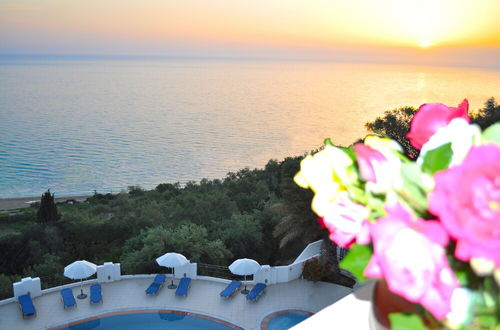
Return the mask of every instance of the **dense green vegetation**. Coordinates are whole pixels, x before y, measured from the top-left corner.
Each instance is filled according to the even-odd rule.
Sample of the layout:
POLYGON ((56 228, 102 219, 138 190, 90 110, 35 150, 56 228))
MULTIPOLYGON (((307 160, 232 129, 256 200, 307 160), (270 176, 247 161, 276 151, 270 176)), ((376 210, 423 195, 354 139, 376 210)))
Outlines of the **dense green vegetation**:
POLYGON ((228 266, 234 259, 245 257, 252 258, 263 264, 286 264, 294 259, 307 242, 303 240, 292 242, 283 249, 279 250, 279 242, 272 234, 282 216, 274 205, 295 190, 282 188, 291 185, 292 178, 299 168, 300 156, 279 162, 270 160, 264 169, 244 169, 236 173, 229 173, 224 180, 203 180, 199 183, 189 183, 182 187, 178 184, 160 184, 154 190, 146 191, 138 187, 130 187, 129 191, 114 195, 96 194, 82 203, 73 202, 58 204, 58 211, 50 207, 50 192, 42 196, 42 207, 36 205, 13 215, 3 214, 0 218, 0 248, 2 255, 0 262, 0 282, 2 298, 11 295, 11 282, 25 276, 40 276, 45 287, 61 283, 65 280, 62 275, 64 266, 76 260, 83 259, 99 264, 108 261, 121 262, 123 273, 145 273, 165 271, 154 262, 155 258, 169 251, 180 252, 194 262, 228 266), (39 210, 46 210, 54 217, 49 221, 41 219, 39 210))
MULTIPOLYGON (((301 156, 287 158, 281 161, 270 160, 264 169, 243 169, 236 173, 230 173, 222 180, 203 180, 198 183, 191 182, 182 187, 178 184, 161 184, 148 192, 138 187, 130 187, 129 191, 114 195, 97 193, 82 203, 71 201, 54 206, 53 196, 48 192, 42 195, 41 204, 21 210, 18 214, 0 213, 0 299, 12 296, 12 283, 25 276, 40 276, 44 287, 61 284, 68 280, 62 276, 64 266, 76 260, 84 259, 99 264, 107 261, 120 262, 124 273, 143 273, 166 272, 154 262, 155 258, 169 251, 180 252, 193 262, 226 266, 235 259, 245 257, 256 259, 261 264, 279 265, 291 262, 308 242, 327 237, 327 232, 318 226, 315 215, 310 209, 312 193, 295 185, 292 180, 300 165, 301 156)), ((409 154, 413 154, 405 138, 414 109, 407 107, 386 112, 384 116, 366 125, 369 129, 389 135, 402 143, 409 154)), ((341 284, 352 285, 354 281, 340 275, 334 246, 329 240, 325 240, 322 262, 326 270, 324 277, 341 284)), ((474 121, 485 127, 499 120, 500 108, 494 99, 489 99, 481 110, 474 114, 474 121)))

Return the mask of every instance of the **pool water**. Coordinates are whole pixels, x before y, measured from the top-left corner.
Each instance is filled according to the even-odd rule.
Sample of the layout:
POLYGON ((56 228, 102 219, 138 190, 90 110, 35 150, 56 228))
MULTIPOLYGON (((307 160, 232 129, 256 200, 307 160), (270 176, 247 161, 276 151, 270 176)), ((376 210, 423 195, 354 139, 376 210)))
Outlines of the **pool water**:
POLYGON ((275 316, 271 318, 267 326, 267 330, 284 330, 289 329, 294 326, 311 316, 303 313, 293 312, 286 312, 288 313, 283 313, 275 316))
POLYGON ((222 324, 206 319, 183 314, 175 313, 153 312, 155 313, 132 313, 109 316, 92 320, 60 329, 63 330, 97 330, 101 329, 112 330, 141 330, 145 329, 152 330, 167 329, 192 330, 196 329, 219 330, 227 330, 232 328, 222 324))

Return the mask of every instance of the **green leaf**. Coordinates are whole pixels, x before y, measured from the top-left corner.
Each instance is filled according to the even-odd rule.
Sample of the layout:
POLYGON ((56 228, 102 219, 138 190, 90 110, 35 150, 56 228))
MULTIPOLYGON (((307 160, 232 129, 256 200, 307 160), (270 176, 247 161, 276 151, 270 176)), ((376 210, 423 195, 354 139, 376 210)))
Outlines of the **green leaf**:
POLYGON ((331 138, 328 138, 324 139, 324 145, 327 146, 327 145, 330 146, 334 146, 333 142, 332 142, 331 138))
POLYGON ((423 167, 422 165, 423 170, 431 174, 433 174, 440 170, 446 169, 450 163, 453 155, 453 152, 451 147, 451 143, 447 143, 429 151, 425 154, 424 158, 423 167))
POLYGON ((469 283, 469 274, 464 270, 460 270, 454 269, 455 276, 456 276, 461 286, 466 287, 469 283))
POLYGON ((391 329, 396 330, 411 330, 428 329, 424 324, 421 318, 416 314, 393 313, 389 314, 389 318, 391 326, 391 329))
POLYGON ((354 244, 347 254, 345 258, 340 262, 340 267, 352 273, 356 277, 359 282, 363 282, 366 280, 363 274, 364 270, 368 264, 370 259, 373 254, 371 248, 367 245, 362 245, 354 244))
POLYGON ((357 160, 353 145, 351 145, 351 146, 347 148, 345 147, 340 147, 338 148, 345 152, 344 153, 350 157, 353 162, 354 166, 357 166, 357 160))
POLYGON ((418 187, 423 187, 423 184, 422 173, 418 165, 414 162, 409 162, 411 163, 403 163, 401 167, 401 174, 404 180, 407 181, 411 182, 415 185, 420 186, 418 187))
POLYGON ((426 194, 423 185, 422 173, 418 165, 414 161, 409 163, 403 163, 401 167, 401 175, 403 180, 403 184, 402 188, 396 191, 398 194, 398 198, 405 203, 413 208, 419 215, 423 215, 427 211, 428 205, 427 195, 426 194))
POLYGON ((492 125, 485 130, 482 135, 482 137, 485 141, 489 141, 493 142, 500 143, 500 123, 494 123, 496 124, 492 125))
POLYGON ((479 316, 475 318, 475 320, 481 327, 481 329, 494 329, 495 326, 498 326, 498 318, 493 314, 489 314, 491 315, 479 315, 479 316))

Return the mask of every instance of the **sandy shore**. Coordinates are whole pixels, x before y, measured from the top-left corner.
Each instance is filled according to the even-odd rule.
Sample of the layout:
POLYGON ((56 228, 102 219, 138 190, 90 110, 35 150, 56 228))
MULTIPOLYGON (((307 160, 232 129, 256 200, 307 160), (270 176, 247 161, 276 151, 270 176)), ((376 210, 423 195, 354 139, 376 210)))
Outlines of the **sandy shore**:
MULTIPOLYGON (((40 202, 41 196, 36 197, 12 198, 0 198, 0 211, 14 210, 22 208, 29 207, 31 203, 36 202, 40 202)), ((88 197, 92 197, 87 195, 88 196, 73 196, 59 197, 55 197, 55 202, 63 202, 67 200, 73 199, 80 202, 85 201, 88 197)))

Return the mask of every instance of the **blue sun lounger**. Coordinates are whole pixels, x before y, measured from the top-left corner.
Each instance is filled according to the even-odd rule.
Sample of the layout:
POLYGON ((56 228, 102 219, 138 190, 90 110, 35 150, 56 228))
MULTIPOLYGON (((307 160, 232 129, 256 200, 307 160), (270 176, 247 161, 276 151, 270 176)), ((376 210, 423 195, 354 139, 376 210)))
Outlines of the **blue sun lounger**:
POLYGON ((60 293, 61 294, 64 306, 64 308, 72 307, 76 307, 76 301, 74 297, 72 289, 68 288, 65 288, 61 290, 60 293))
POLYGON ((266 284, 262 283, 257 283, 247 295, 246 298, 249 301, 256 301, 264 292, 267 286, 266 284))
POLYGON ((238 290, 241 285, 241 281, 239 281, 233 280, 224 290, 220 292, 220 296, 226 298, 228 298, 232 296, 238 290))
POLYGON ((190 286, 191 278, 187 277, 182 277, 184 278, 181 278, 178 286, 175 293, 178 296, 187 296, 188 291, 190 286))
POLYGON ((23 318, 36 315, 36 310, 33 304, 29 292, 28 294, 22 295, 18 297, 18 300, 21 311, 23 315, 23 318))
POLYGON ((102 299, 102 288, 100 284, 92 284, 90 288, 90 303, 96 303, 103 302, 102 299))
POLYGON ((153 281, 147 289, 145 290, 146 294, 152 294, 150 295, 157 294, 158 294, 159 290, 163 287, 164 284, 166 279, 166 275, 164 274, 157 274, 154 279, 153 281))

